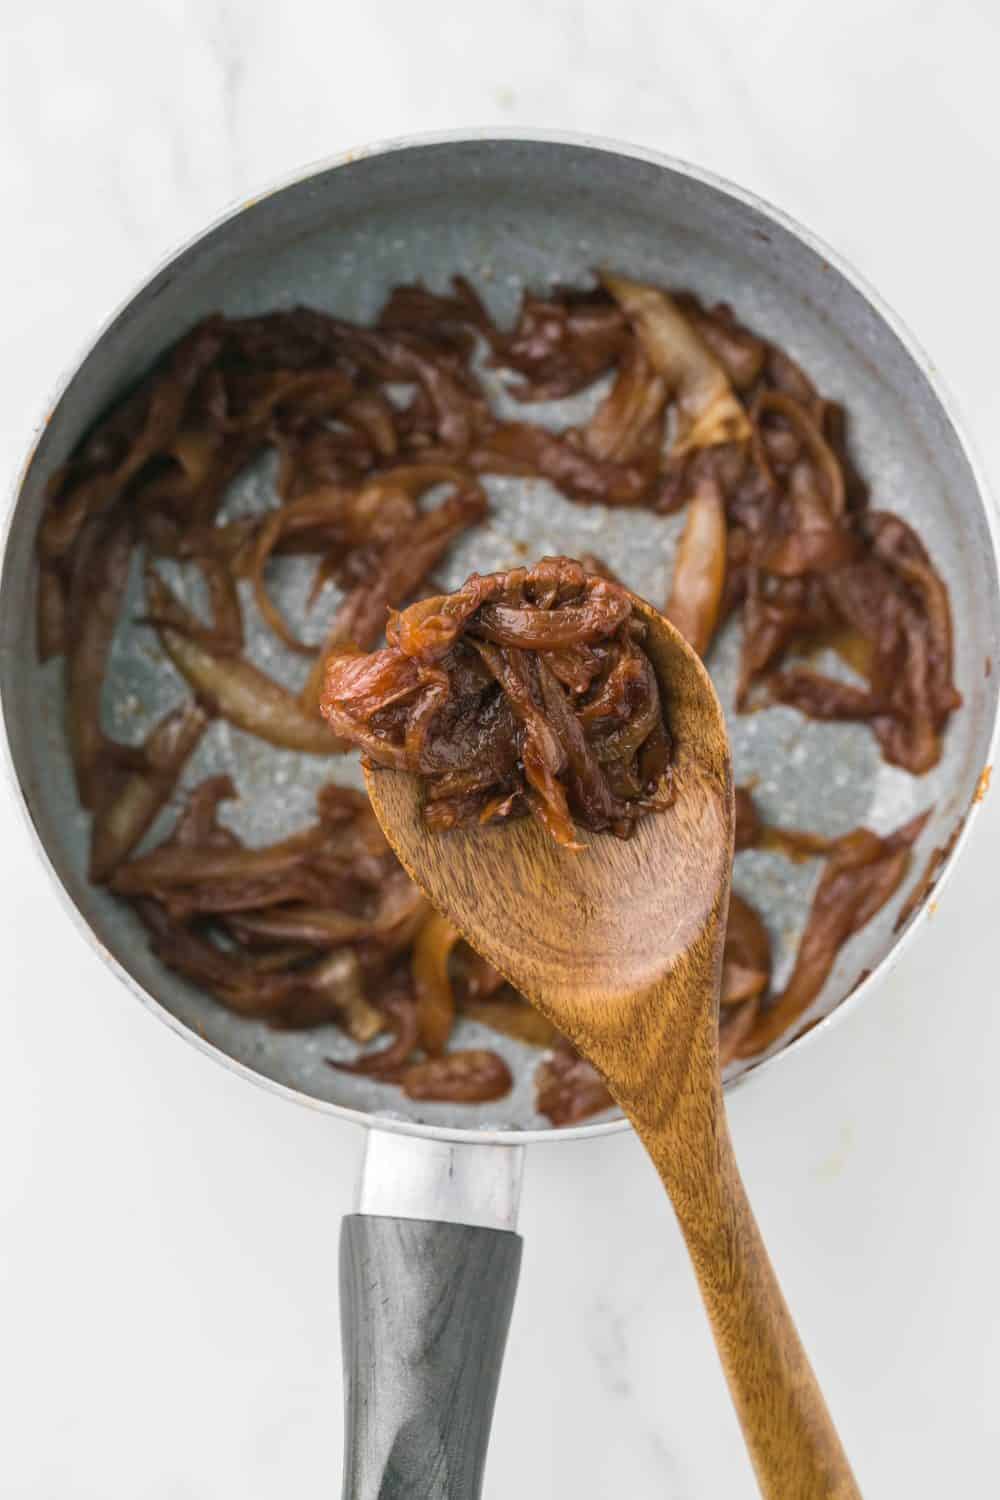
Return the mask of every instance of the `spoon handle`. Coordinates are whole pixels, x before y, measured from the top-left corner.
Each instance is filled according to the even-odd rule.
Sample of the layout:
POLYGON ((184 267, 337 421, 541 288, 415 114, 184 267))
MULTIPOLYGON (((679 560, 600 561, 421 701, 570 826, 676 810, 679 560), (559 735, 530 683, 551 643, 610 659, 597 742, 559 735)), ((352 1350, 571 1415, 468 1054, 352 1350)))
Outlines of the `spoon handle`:
POLYGON ((682 1104, 666 1123, 651 1125, 633 1121, 666 1186, 683 1233, 762 1495, 768 1500, 861 1500, 859 1489, 781 1291, 747 1197, 734 1156, 720 1088, 682 1104), (695 1129, 690 1114, 695 1109, 701 1117, 695 1129))

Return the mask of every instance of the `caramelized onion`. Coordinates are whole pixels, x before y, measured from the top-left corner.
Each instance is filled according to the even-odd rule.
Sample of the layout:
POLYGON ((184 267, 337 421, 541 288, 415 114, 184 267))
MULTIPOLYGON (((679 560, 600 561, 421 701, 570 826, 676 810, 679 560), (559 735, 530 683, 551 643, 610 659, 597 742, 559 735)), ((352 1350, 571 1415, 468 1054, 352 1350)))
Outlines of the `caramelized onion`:
POLYGON ((735 852, 754 846, 759 840, 761 832, 761 825, 754 800, 749 788, 737 786, 735 790, 735 852))
MULTIPOLYGON (((338 949, 319 961, 308 970, 303 986, 309 993, 309 997, 322 1010, 322 1019, 327 1019, 332 1011, 349 1035, 358 1042, 365 1043, 381 1032, 385 1025, 384 1017, 366 998, 363 991, 362 970, 356 954, 351 949, 338 949)), ((302 1023, 302 1012, 297 1019, 302 1023)))
POLYGON ((723 1007, 729 1007, 762 995, 769 985, 771 972, 771 947, 767 932, 758 914, 750 904, 733 891, 730 901, 723 960, 721 1003, 723 1007))
POLYGON ((662 442, 663 422, 668 393, 664 378, 653 373, 649 362, 638 342, 625 347, 614 385, 587 425, 584 434, 585 447, 597 460, 649 464, 655 474, 662 442))
POLYGON ((413 947, 412 966, 417 1005, 418 1038, 425 1051, 432 1056, 440 1055, 444 1050, 453 1026, 455 1011, 455 1001, 448 973, 448 962, 453 948, 459 940, 459 933, 452 923, 438 913, 432 912, 420 929, 413 947))
POLYGON ((882 909, 899 888, 909 867, 912 847, 930 814, 923 814, 885 838, 862 827, 836 841, 816 891, 791 976, 783 992, 759 1012, 751 1031, 740 1047, 740 1056, 751 1056, 765 1049, 792 1026, 819 994, 844 943, 882 909))
POLYGON ((535 1047, 552 1047, 559 1036, 550 1022, 528 1003, 512 993, 506 996, 484 999, 466 999, 462 1006, 462 1014, 468 1019, 484 1025, 502 1034, 535 1047))
POLYGON ((493 1101, 509 1092, 514 1080, 507 1064, 497 1053, 480 1049, 460 1050, 408 1065, 402 1077, 402 1087, 407 1096, 414 1099, 468 1103, 493 1101))
POLYGON ((335 753, 343 748, 321 722, 310 717, 291 693, 245 658, 222 653, 198 640, 190 630, 177 630, 175 622, 183 607, 159 576, 151 570, 147 572, 146 586, 150 621, 156 625, 164 650, 201 702, 239 728, 278 747, 319 755, 335 753))
POLYGON ((518 321, 511 333, 505 335, 488 322, 480 325, 493 349, 490 364, 518 372, 523 379, 507 387, 516 400, 536 402, 568 396, 585 388, 596 378, 614 366, 626 340, 626 327, 620 312, 603 290, 581 291, 571 288, 556 288, 545 298, 526 292, 523 297, 518 321))
POLYGON ((404 994, 389 994, 382 1002, 394 1039, 378 1051, 347 1062, 326 1058, 327 1065, 337 1071, 371 1077, 385 1082, 399 1082, 403 1071, 417 1044, 417 1027, 415 1006, 411 996, 404 994))
POLYGON ((113 776, 110 785, 105 788, 94 818, 91 834, 89 877, 95 883, 105 882, 140 841, 172 793, 182 769, 200 740, 208 721, 207 715, 196 703, 189 702, 171 711, 152 729, 140 752, 141 765, 125 772, 118 787, 113 776))
POLYGON ((484 518, 487 508, 485 494, 477 484, 471 483, 468 487, 449 497, 432 511, 421 516, 408 535, 387 550, 380 559, 373 577, 358 585, 338 611, 301 696, 303 707, 311 715, 319 712, 328 656, 348 643, 363 650, 369 648, 384 630, 388 611, 406 600, 464 530, 484 518))
POLYGON ((677 406, 677 434, 672 451, 675 456, 697 449, 747 439, 751 431, 746 412, 734 393, 724 367, 666 293, 606 272, 602 280, 631 322, 652 368, 663 378, 677 406))
MULTIPOLYGON (((359 546, 385 548, 407 536, 407 556, 412 556, 414 541, 420 549, 426 544, 413 532, 418 517, 417 500, 427 490, 444 482, 469 486, 468 476, 450 465, 413 465, 389 470, 366 481, 355 490, 326 484, 275 511, 262 526, 254 549, 252 574, 257 604, 270 627, 289 647, 312 655, 314 648, 305 645, 292 633, 264 587, 265 566, 276 550, 291 538, 315 534, 328 559, 341 558, 359 546)), ((434 520, 432 531, 435 543, 442 534, 442 522, 450 523, 456 513, 451 510, 434 520)), ((419 579, 436 558, 427 561, 421 551, 416 563, 409 566, 419 579)), ((402 583, 403 597, 416 584, 402 583)), ((400 602, 398 597, 387 597, 384 606, 400 602)), ((444 546, 453 538, 446 524, 444 546)), ((385 621, 378 618, 378 632, 385 621)), ((476 498, 482 504, 481 494, 476 490, 476 498)), ((399 587, 388 592, 399 594, 399 587)))
POLYGON ((710 478, 704 478, 699 483, 689 505, 676 559, 671 590, 664 612, 698 654, 704 658, 713 637, 721 609, 726 569, 726 525, 724 504, 718 485, 710 478))
MULTIPOLYGON (((551 1027, 445 933, 393 858, 362 794, 330 785, 321 792, 316 824, 265 849, 248 849, 216 814, 237 788, 218 776, 187 791, 169 836, 138 858, 134 852, 176 790, 211 712, 273 745, 327 755, 343 748, 318 717, 328 657, 351 738, 371 756, 416 769, 426 783, 425 819, 434 830, 534 813, 570 845, 580 822, 624 834, 668 798, 671 750, 651 672, 618 581, 597 557, 471 580, 457 595, 440 596, 430 577, 455 541, 488 514, 481 474, 546 478, 574 501, 668 512, 688 505, 667 612, 702 654, 728 611, 742 620, 739 709, 780 701, 814 717, 867 723, 887 761, 919 775, 939 762, 949 717, 957 708, 949 594, 926 547, 899 517, 871 510, 847 443, 846 416, 786 353, 740 325, 729 309, 610 275, 596 288, 525 292, 514 327, 502 328, 462 277, 443 295, 419 286, 395 288, 372 330, 302 307, 245 319, 208 318, 187 333, 92 431, 50 481, 38 542, 37 634, 41 660, 65 654, 68 735, 81 803, 92 812, 90 874, 138 912, 162 961, 243 1017, 285 1027, 334 1023, 361 1041, 390 1026, 391 1046, 346 1068, 440 1097, 493 1097, 503 1075, 494 1061, 415 1060, 446 1045, 454 1008, 524 1042, 552 1043, 551 1027), (195 700, 167 713, 140 747, 115 743, 100 719, 130 569, 137 550, 145 551, 149 617, 195 700), (565 397, 609 376, 608 388, 580 430, 501 420, 488 403, 477 363, 484 357, 522 403, 565 397), (338 588, 318 652, 300 642, 268 590, 273 559, 295 553, 316 559, 309 605, 318 608, 338 588), (314 655, 305 690, 297 697, 248 658, 237 579, 247 579, 266 623, 286 645, 314 655), (229 519, 222 508, 230 481, 267 452, 277 463, 271 511, 229 519), (197 618, 149 565, 156 556, 202 576, 211 618, 197 618), (832 647, 855 676, 825 676, 814 658, 832 647)), ((720 1055, 751 1055, 796 1021, 824 983, 840 945, 897 889, 915 832, 904 829, 884 841, 861 829, 837 839, 762 823, 746 787, 737 792, 736 845, 826 861, 792 977, 782 996, 770 998, 770 950, 759 918, 734 896, 725 955, 720 1055)), ((539 1071, 539 1108, 557 1122, 580 1119, 612 1102, 595 1071, 560 1040, 539 1071)), ((924 898, 946 849, 937 852, 911 899, 924 898)))
POLYGON ((389 647, 366 658, 344 653, 329 660, 322 709, 335 732, 361 746, 372 761, 422 774, 433 827, 515 815, 529 806, 558 842, 579 849, 572 823, 628 837, 640 816, 668 805, 659 783, 667 767, 666 739, 656 678, 636 638, 643 632, 627 592, 568 559, 545 559, 536 568, 474 578, 454 594, 421 602, 390 622, 389 647), (587 717, 588 701, 600 703, 623 656, 634 666, 629 696, 621 701, 625 722, 605 735, 594 716, 587 717), (572 672, 567 694, 564 651, 609 643, 581 692, 572 672), (653 732, 665 737, 653 771, 639 759, 653 732), (489 668, 486 679, 472 671, 470 647, 489 668), (453 778, 460 761, 464 779, 459 787, 453 778), (443 799, 452 811, 446 822, 441 816, 443 799), (556 654, 556 672, 549 667, 549 654, 556 654), (497 725, 507 738, 493 735, 497 725))
POLYGON ((579 1055, 568 1041, 560 1039, 549 1057, 541 1063, 536 1073, 536 1107, 555 1127, 574 1124, 594 1114, 613 1107, 614 1101, 601 1077, 593 1066, 579 1055))
POLYGON ((76 553, 69 597, 67 683, 68 730, 80 802, 86 808, 94 808, 100 796, 110 747, 101 725, 100 706, 107 661, 122 605, 128 578, 132 541, 129 517, 120 515, 108 524, 98 518, 87 522, 76 553))

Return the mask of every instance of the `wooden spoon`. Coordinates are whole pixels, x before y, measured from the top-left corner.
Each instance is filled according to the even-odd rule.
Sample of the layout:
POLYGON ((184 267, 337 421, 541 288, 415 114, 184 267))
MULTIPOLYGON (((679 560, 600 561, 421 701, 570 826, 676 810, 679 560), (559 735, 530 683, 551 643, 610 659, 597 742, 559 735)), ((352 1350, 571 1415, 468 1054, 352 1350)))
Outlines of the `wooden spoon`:
POLYGON ((733 791, 730 755, 723 714, 705 668, 678 632, 643 600, 634 603, 650 625, 646 646, 657 675, 675 745, 676 804, 667 812, 645 818, 630 841, 588 833, 582 854, 561 849, 534 818, 435 836, 422 822, 419 784, 409 772, 366 768, 370 799, 385 834, 409 874, 476 950, 510 980, 599 1069, 648 1150, 672 1201, 688 1249, 761 1490, 768 1500, 848 1500, 860 1493, 780 1290, 739 1176, 727 1127, 718 1057, 719 986, 733 851, 733 791))

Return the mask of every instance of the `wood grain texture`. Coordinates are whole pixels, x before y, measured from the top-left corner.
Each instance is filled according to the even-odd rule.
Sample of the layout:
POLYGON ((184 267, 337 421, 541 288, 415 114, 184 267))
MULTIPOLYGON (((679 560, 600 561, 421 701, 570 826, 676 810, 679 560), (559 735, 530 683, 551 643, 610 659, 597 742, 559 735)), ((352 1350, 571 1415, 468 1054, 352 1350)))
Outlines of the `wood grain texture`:
POLYGON ((677 1212, 762 1493, 770 1500, 851 1500, 859 1491, 775 1278, 739 1176, 727 1128, 718 1058, 718 998, 733 849, 733 791, 728 739, 722 712, 704 667, 677 632, 646 603, 635 601, 651 627, 647 642, 675 743, 676 802, 667 814, 645 818, 630 841, 588 833, 583 854, 559 848, 535 819, 433 836, 423 827, 418 782, 407 773, 374 769, 365 772, 374 809, 403 866, 465 937, 597 1066, 648 1149, 677 1212))
POLYGON ((340 1265, 346 1416, 344 1500, 478 1500, 500 1370, 520 1266, 522 1239, 513 1233, 464 1225, 354 1214, 343 1221, 340 1265))

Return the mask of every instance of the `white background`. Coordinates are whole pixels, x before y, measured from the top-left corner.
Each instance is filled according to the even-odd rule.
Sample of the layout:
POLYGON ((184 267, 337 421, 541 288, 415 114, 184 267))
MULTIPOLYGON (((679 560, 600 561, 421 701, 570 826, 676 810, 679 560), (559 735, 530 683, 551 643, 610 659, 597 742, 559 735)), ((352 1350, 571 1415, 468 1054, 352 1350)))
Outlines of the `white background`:
MULTIPOLYGON (((470 124, 537 125, 603 132, 690 158, 737 180, 799 216, 854 261, 914 328, 956 393, 994 481, 1000 478, 999 20, 992 2, 705 0, 690 4, 505 0, 504 5, 203 0, 37 0, 0 9, 0 330, 0 469, 11 476, 48 391, 97 324, 165 252, 232 201, 301 163, 377 136, 470 124)), ((29 1500, 271 1500, 339 1494, 341 1384, 335 1272, 338 1219, 350 1206, 359 1134, 262 1094, 179 1043, 137 1006, 69 926, 5 792, 0 801, 0 1428, 0 1496, 29 1500)), ((995 791, 939 910, 893 975, 840 1028, 732 1100, 736 1146, 767 1240, 868 1498, 996 1494, 1000 1398, 997 1286, 1000 1012, 995 975, 1000 930, 994 859, 1000 797, 995 791)), ((755 1492, 671 1214, 637 1145, 630 1137, 531 1153, 523 1213, 526 1255, 488 1466, 486 1497, 736 1500, 755 1492)))

